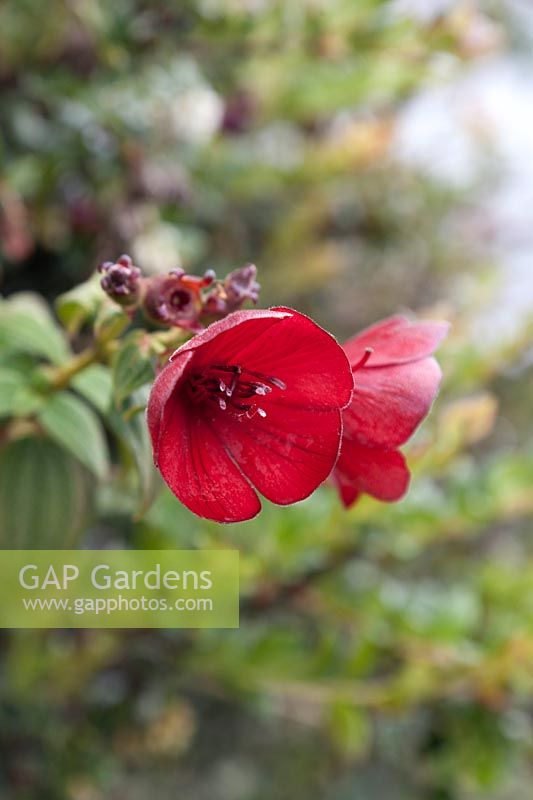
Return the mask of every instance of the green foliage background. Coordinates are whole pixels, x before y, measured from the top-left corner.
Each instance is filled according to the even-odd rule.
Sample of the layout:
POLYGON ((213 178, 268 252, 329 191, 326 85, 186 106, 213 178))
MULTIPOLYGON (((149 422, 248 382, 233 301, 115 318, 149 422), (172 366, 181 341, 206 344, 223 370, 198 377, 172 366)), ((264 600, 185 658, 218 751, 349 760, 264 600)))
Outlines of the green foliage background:
POLYGON ((477 332, 499 301, 493 262, 460 227, 449 228, 491 184, 485 175, 465 190, 440 182, 391 155, 398 120, 410 99, 438 80, 443 62, 455 77, 496 48, 512 49, 515 38, 503 4, 449 3, 443 14, 422 19, 394 13, 383 0, 202 0, 6 1, 0 7, 0 274, 4 298, 0 303, 0 541, 3 547, 80 545, 94 547, 237 547, 241 550, 243 615, 240 631, 106 631, 4 632, 0 640, 0 796, 9 800, 99 800, 189 797, 199 800, 354 800, 527 800, 532 779, 533 571, 529 523, 533 508, 531 318, 484 342, 477 332), (97 342, 113 344, 125 321, 105 304, 91 275, 98 262, 126 250, 146 272, 214 267, 220 275, 249 260, 259 265, 263 304, 287 304, 306 312, 341 337, 404 307, 453 321, 453 333, 439 356, 446 377, 440 399, 407 453, 415 476, 408 498, 391 507, 365 499, 346 514, 329 486, 295 508, 266 507, 257 521, 225 528, 197 520, 160 486, 153 471, 142 415, 155 352, 135 330, 72 379, 63 371, 74 355, 97 342))

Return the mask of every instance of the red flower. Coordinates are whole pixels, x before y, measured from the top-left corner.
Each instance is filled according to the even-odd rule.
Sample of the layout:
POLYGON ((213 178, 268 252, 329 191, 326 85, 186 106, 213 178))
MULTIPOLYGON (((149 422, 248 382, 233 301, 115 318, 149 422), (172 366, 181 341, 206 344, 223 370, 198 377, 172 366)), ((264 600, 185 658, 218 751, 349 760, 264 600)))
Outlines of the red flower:
POLYGON ((288 309, 265 310, 239 311, 212 325, 177 350, 154 384, 148 406, 148 423, 152 440, 155 462, 172 491, 189 509, 201 516, 221 522, 236 522, 254 517, 261 507, 255 488, 268 499, 283 506, 306 498, 330 474, 337 459, 342 429, 341 411, 350 401, 354 381, 345 353, 332 337, 307 317, 288 309))
POLYGON ((404 317, 395 316, 371 326, 343 345, 354 375, 354 390, 351 403, 343 412, 344 429, 340 456, 333 474, 345 507, 352 505, 363 492, 387 502, 399 500, 407 490, 410 476, 405 460, 398 447, 405 443, 428 413, 437 392, 441 377, 440 367, 431 355, 448 332, 448 323, 432 322, 411 322, 404 317))

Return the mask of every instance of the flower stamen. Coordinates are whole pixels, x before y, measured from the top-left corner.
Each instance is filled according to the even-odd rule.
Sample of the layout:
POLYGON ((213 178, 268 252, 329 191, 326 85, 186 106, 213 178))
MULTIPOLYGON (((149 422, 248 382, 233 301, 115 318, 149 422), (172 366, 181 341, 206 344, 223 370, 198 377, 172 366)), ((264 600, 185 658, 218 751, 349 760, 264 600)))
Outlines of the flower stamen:
POLYGON ((208 400, 216 403, 221 411, 231 410, 237 413, 238 417, 245 416, 249 419, 257 414, 264 419, 268 413, 254 402, 246 402, 257 396, 265 397, 275 389, 285 390, 287 385, 280 379, 244 368, 239 365, 224 365, 214 364, 190 376, 189 387, 191 398, 197 402, 208 400), (231 375, 230 381, 219 376, 220 372, 231 375))
POLYGON ((352 367, 352 372, 355 372, 359 370, 364 367, 375 350, 371 347, 367 347, 363 355, 359 361, 352 367))

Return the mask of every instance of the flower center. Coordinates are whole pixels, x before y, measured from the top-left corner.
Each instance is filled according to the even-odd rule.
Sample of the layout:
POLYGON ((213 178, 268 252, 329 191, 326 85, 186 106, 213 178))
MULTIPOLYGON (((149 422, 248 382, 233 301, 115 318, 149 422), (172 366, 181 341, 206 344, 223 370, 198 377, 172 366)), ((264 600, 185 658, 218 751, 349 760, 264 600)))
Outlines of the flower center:
POLYGON ((257 414, 263 418, 267 416, 266 411, 258 405, 257 398, 267 396, 275 389, 286 390, 286 384, 280 379, 250 370, 237 365, 211 365, 200 372, 193 372, 189 379, 189 394, 196 403, 206 400, 217 404, 220 410, 237 412, 237 416, 244 416, 250 418, 257 414))
POLYGON ((179 311, 183 309, 190 304, 191 300, 191 293, 184 289, 178 289, 173 292, 170 297, 169 302, 172 308, 179 311))

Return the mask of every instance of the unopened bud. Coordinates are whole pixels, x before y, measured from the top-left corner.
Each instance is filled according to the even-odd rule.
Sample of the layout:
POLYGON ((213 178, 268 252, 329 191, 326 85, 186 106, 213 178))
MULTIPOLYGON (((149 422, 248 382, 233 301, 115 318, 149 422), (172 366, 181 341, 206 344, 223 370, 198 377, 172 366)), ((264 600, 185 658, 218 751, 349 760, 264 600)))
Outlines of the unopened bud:
POLYGON ((232 271, 225 279, 224 284, 228 297, 228 302, 235 305, 235 308, 240 307, 245 300, 249 300, 255 304, 258 300, 260 289, 260 284, 256 281, 257 273, 256 265, 248 264, 243 267, 232 271))
POLYGON ((256 280, 257 272, 255 265, 249 264, 232 272, 221 282, 217 282, 209 292, 204 301, 203 312, 206 317, 223 317, 241 308, 245 301, 249 300, 255 304, 258 299, 260 287, 256 280))
POLYGON ((123 255, 115 262, 104 262, 98 266, 98 271, 103 274, 101 281, 102 288, 110 298, 119 304, 125 306, 133 305, 137 303, 140 296, 141 280, 141 272, 139 268, 133 265, 132 260, 129 256, 123 255))

